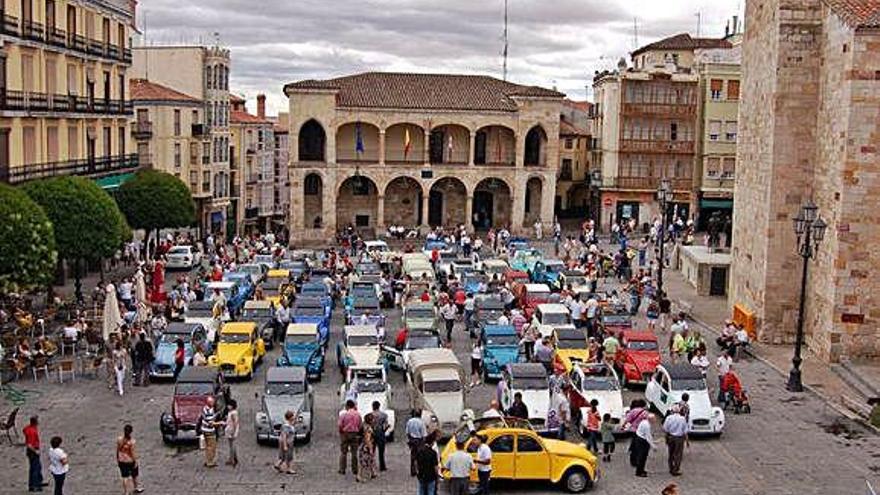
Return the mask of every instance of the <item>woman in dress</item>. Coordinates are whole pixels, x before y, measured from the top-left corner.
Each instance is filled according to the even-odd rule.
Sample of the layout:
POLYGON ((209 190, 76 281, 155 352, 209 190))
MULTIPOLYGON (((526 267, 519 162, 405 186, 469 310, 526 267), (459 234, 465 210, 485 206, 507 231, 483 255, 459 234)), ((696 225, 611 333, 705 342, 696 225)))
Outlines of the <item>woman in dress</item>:
POLYGON ((372 419, 372 414, 368 414, 364 419, 362 440, 359 448, 358 457, 359 467, 356 480, 359 482, 365 482, 376 477, 375 460, 375 443, 373 438, 372 419))

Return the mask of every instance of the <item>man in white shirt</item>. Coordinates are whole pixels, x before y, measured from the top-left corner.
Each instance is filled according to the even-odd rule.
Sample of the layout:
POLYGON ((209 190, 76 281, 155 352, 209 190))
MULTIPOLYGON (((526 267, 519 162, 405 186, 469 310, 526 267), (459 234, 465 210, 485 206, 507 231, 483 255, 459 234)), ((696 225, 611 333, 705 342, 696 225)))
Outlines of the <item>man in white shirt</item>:
POLYGON ((647 477, 647 473, 645 467, 650 450, 655 447, 651 427, 651 421, 655 419, 655 414, 649 414, 646 418, 639 423, 631 448, 631 462, 636 466, 636 477, 647 477))
POLYGON ((490 403, 489 408, 482 414, 482 418, 499 418, 503 416, 499 410, 500 406, 497 400, 492 400, 490 403))
POLYGON ((666 441, 668 449, 668 465, 670 474, 674 476, 681 476, 681 464, 685 445, 687 441, 688 423, 685 417, 678 411, 673 411, 673 413, 668 415, 663 424, 663 429, 666 434, 666 441))
POLYGON ((476 447, 476 457, 474 461, 477 466, 479 489, 480 495, 489 495, 489 487, 491 476, 491 469, 492 451, 486 443, 484 438, 477 434, 473 434, 473 443, 476 447))
POLYGON ((449 481, 450 482, 449 491, 450 495, 465 495, 468 491, 468 487, 470 474, 475 465, 474 460, 471 456, 465 449, 464 442, 456 441, 456 450, 449 456, 444 464, 444 469, 448 471, 450 476, 449 481))
POLYGON ((724 397, 721 388, 725 375, 730 371, 733 360, 729 352, 723 352, 717 359, 715 364, 717 371, 719 381, 718 398, 719 402, 723 402, 724 397))

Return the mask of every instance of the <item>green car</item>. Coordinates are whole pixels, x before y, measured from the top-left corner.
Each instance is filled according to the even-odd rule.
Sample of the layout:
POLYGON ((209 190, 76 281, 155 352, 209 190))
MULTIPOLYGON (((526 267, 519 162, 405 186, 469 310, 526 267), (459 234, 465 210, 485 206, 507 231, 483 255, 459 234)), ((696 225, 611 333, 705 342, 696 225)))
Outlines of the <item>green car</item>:
POLYGON ((436 331, 436 314, 434 305, 430 303, 418 301, 413 301, 408 303, 405 308, 403 318, 404 326, 412 330, 429 330, 436 331))

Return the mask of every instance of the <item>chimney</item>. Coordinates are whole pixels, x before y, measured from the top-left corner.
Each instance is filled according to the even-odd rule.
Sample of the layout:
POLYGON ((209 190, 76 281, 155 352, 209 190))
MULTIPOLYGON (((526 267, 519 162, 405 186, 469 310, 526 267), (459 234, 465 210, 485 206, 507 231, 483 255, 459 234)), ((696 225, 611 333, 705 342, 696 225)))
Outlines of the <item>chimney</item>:
POLYGON ((732 34, 735 35, 738 33, 739 26, 738 23, 738 15, 734 15, 733 18, 733 25, 732 34))
POLYGON ((258 94, 256 98, 257 98, 257 116, 261 119, 265 119, 266 114, 265 113, 266 96, 263 94, 258 94))

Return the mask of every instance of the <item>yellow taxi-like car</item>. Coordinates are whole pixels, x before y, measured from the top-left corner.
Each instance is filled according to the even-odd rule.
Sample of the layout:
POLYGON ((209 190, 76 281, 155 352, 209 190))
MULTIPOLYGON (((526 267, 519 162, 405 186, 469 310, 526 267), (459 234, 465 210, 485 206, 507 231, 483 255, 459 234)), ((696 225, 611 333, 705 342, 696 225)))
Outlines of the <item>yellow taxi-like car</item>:
POLYGON ((210 357, 209 365, 219 367, 224 377, 244 377, 248 379, 252 376, 255 365, 260 361, 265 354, 265 344, 258 334, 256 322, 227 322, 221 327, 219 342, 215 354, 210 357))
POLYGON ((586 335, 582 330, 572 327, 563 327, 554 329, 553 337, 556 348, 556 358, 563 366, 566 373, 570 372, 572 368, 576 363, 589 362, 590 355, 586 335))
MULTIPOLYGON (((527 422, 510 418, 483 418, 462 424, 456 432, 453 441, 448 442, 441 454, 441 466, 456 449, 456 441, 464 441, 464 449, 476 457, 476 450, 471 432, 476 431, 488 445, 492 452, 492 479, 531 480, 545 480, 559 485, 569 492, 578 493, 591 488, 598 478, 599 474, 596 457, 583 445, 553 439, 543 438, 530 428, 527 422)), ((471 483, 475 484, 477 480, 476 469, 471 473, 471 483)), ((444 474, 448 479, 449 473, 445 470, 444 474)))
POLYGON ((271 303, 276 307, 280 305, 282 298, 286 295, 286 291, 290 285, 290 271, 286 269, 272 269, 267 272, 266 277, 261 286, 263 298, 271 303))

